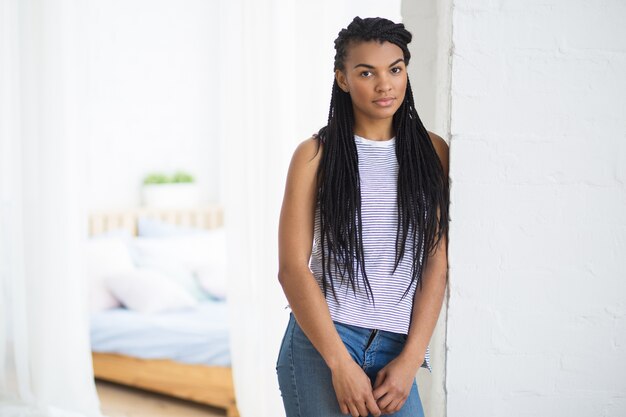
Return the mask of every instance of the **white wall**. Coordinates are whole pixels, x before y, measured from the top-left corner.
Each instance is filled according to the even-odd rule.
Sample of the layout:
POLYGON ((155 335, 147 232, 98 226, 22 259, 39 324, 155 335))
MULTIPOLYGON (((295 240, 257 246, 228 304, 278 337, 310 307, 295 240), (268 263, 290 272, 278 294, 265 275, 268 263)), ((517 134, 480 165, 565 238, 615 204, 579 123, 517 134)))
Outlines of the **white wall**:
POLYGON ((454 0, 451 108, 451 172, 450 295, 448 315, 447 401, 448 417, 579 416, 626 416, 626 147, 626 76, 626 32, 623 25, 626 14, 626 3, 617 0, 604 2, 543 0, 518 2, 454 0))
POLYGON ((144 175, 154 170, 174 171, 182 168, 194 174, 202 190, 202 199, 206 201, 219 199, 219 164, 218 112, 220 104, 219 93, 218 66, 226 64, 217 62, 218 48, 218 1, 192 0, 181 2, 166 0, 115 0, 111 1, 90 1, 89 35, 90 41, 89 86, 91 134, 89 138, 88 181, 90 185, 89 204, 91 209, 132 206, 139 203, 139 188, 144 175))

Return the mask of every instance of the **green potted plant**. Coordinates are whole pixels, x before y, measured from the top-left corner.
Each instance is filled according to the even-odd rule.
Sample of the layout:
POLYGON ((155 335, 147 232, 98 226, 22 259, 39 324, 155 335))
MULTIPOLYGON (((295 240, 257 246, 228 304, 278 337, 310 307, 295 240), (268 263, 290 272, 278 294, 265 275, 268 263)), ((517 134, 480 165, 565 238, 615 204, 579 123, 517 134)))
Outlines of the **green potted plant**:
POLYGON ((150 207, 158 207, 162 208, 171 207, 187 207, 199 204, 199 191, 193 176, 187 172, 180 170, 170 175, 162 172, 153 172, 146 175, 143 180, 142 187, 142 205, 150 207))

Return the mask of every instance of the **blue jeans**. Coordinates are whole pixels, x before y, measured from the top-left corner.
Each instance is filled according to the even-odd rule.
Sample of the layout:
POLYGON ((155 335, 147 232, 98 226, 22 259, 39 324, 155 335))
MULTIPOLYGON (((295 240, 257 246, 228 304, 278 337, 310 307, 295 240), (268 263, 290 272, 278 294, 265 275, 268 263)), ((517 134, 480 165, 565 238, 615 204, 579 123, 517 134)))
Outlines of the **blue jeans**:
MULTIPOLYGON (((346 417, 341 413, 332 382, 331 372, 324 360, 300 327, 291 312, 289 320, 282 342, 276 365, 279 385, 287 417, 346 417)), ((364 370, 373 384, 378 371, 398 355, 402 351, 407 335, 380 330, 376 332, 372 330, 337 322, 333 322, 338 333, 352 357, 364 370)), ((402 408, 398 412, 388 415, 399 417, 423 417, 424 413, 418 391, 416 382, 414 380, 409 396, 402 408)))

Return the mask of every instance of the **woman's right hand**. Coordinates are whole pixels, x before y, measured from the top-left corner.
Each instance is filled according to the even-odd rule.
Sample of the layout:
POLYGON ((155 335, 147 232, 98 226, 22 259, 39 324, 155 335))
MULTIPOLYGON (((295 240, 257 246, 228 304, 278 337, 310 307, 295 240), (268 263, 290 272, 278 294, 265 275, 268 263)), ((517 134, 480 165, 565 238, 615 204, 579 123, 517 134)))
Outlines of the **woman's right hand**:
POLYGON ((340 408, 342 414, 350 414, 354 417, 360 416, 365 417, 370 413, 376 417, 380 416, 381 412, 373 395, 373 391, 370 379, 359 365, 351 358, 343 361, 332 369, 332 381, 340 408))

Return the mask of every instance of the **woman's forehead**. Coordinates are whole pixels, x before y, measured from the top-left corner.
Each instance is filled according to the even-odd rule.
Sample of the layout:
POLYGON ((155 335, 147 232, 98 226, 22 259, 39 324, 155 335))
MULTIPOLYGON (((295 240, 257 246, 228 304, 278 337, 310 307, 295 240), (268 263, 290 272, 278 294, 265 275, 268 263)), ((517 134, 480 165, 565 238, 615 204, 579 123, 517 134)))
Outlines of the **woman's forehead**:
POLYGON ((382 42, 374 40, 370 41, 364 41, 352 42, 347 46, 346 63, 354 65, 365 64, 375 66, 386 66, 404 57, 402 49, 398 46, 390 42, 384 41, 382 42))

